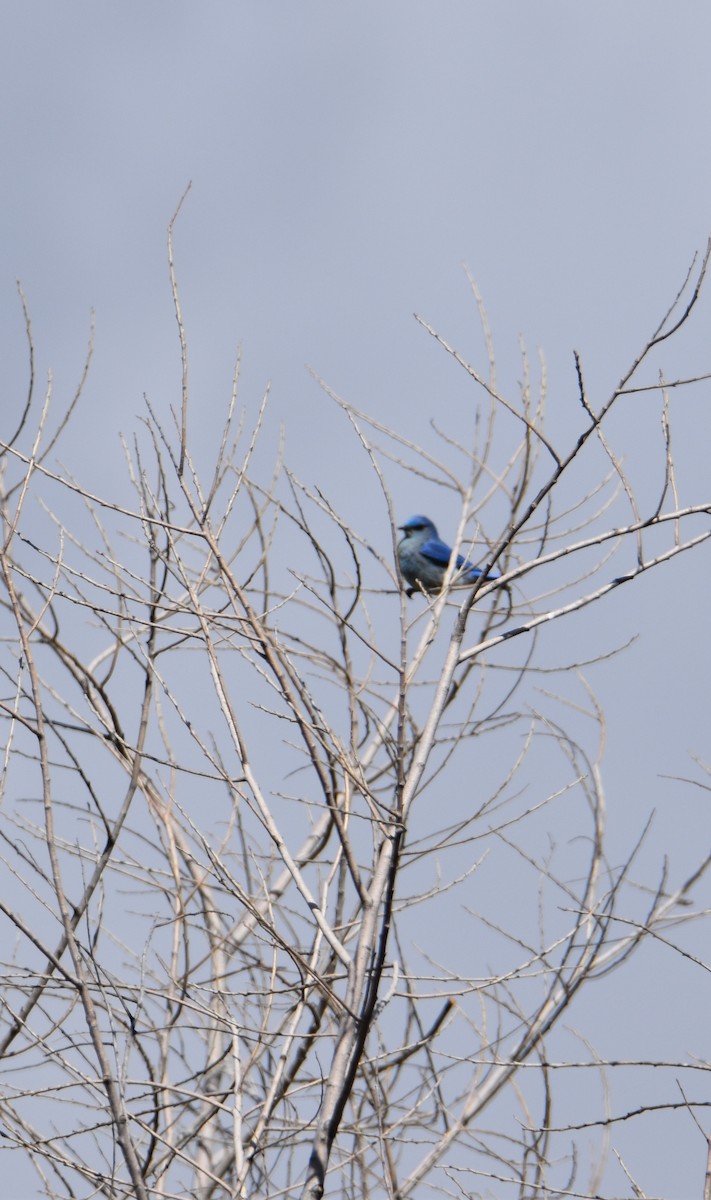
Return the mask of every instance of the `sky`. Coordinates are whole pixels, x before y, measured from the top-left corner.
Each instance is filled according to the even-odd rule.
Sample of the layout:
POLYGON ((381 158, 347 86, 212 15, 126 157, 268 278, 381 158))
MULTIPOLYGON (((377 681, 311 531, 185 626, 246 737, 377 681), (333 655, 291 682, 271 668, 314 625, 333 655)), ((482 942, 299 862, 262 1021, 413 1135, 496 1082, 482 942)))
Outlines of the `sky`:
MULTIPOLYGON (((20 279, 32 318, 40 380, 51 370, 57 410, 71 397, 81 373, 92 313, 97 327, 95 352, 79 425, 62 445, 62 460, 91 488, 121 496, 126 474, 117 434, 135 431, 147 396, 161 413, 180 402, 180 360, 166 258, 166 227, 187 185, 192 184, 175 229, 175 256, 188 338, 196 448, 210 451, 228 401, 235 358, 242 354, 240 398, 253 411, 270 383, 272 430, 285 425, 288 461, 306 483, 324 488, 347 519, 385 550, 391 537, 382 501, 311 371, 351 403, 426 445, 432 417, 463 403, 470 385, 412 316, 419 313, 464 354, 486 366, 465 266, 483 294, 494 336, 502 388, 515 388, 521 374, 520 337, 533 357, 542 349, 549 369, 552 429, 564 436, 576 395, 573 350, 581 353, 590 395, 602 400, 627 368, 674 298, 694 255, 711 235, 711 159, 709 153, 711 8, 697 0, 599 0, 595 5, 566 0, 398 0, 346 2, 250 0, 103 0, 11 0, 5 6, 0 54, 2 201, 0 252, 0 346, 4 376, 3 414, 19 412, 26 386, 26 346, 15 281, 20 279)), ((659 844, 687 855, 679 821, 710 831, 699 797, 661 777, 694 774, 693 756, 708 760, 708 548, 611 599, 593 627, 572 619, 552 634, 552 657, 640 638, 595 684, 609 716, 606 770, 612 825, 623 842, 654 802, 659 844)), ((686 498, 708 499, 707 454, 711 424, 706 385, 673 398, 686 498)), ((710 369, 708 303, 663 359, 665 371, 690 376, 710 369)), ((458 516, 451 501, 400 474, 392 487, 401 517, 424 510, 446 535, 458 516)), ((680 1196, 700 1191, 702 1151, 667 1185, 680 1196)), ((635 449, 635 404, 619 424, 624 446, 635 449)))

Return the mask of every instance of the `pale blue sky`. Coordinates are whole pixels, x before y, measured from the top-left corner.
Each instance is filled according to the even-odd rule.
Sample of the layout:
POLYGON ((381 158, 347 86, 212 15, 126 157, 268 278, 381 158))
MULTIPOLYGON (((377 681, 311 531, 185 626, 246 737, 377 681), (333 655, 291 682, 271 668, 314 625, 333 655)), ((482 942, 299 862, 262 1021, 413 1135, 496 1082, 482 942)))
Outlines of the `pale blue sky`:
MULTIPOLYGON (((412 319, 418 311, 455 345, 485 365, 463 263, 473 271, 490 313, 504 389, 520 379, 519 334, 549 361, 553 431, 566 430, 576 395, 572 351, 581 351, 592 400, 604 398, 655 327, 711 231, 710 80, 711 8, 697 0, 599 0, 595 5, 566 0, 361 0, 357 3, 187 0, 27 0, 6 4, 0 53, 2 198, 0 309, 5 412, 16 412, 24 395, 27 360, 15 278, 23 283, 33 320, 40 378, 53 368, 58 404, 72 394, 80 373, 92 307, 97 315, 96 353, 80 423, 61 453, 89 487, 121 490, 126 476, 115 432, 135 429, 145 391, 162 412, 179 400, 179 360, 166 263, 166 225, 188 180, 193 186, 175 234, 176 257, 190 346, 193 416, 198 447, 223 417, 237 346, 243 347, 242 400, 252 408, 271 379, 274 419, 286 422, 289 460, 305 480, 326 489, 344 515, 387 549, 390 533, 362 461, 323 446, 341 427, 305 368, 310 365, 339 394, 417 438, 427 439, 429 418, 469 395, 469 385, 412 319)), ((659 780, 660 773, 691 774, 690 755, 708 758, 708 549, 613 597, 592 625, 575 618, 551 632, 551 657, 586 654, 641 632, 642 641, 594 681, 611 714, 606 762, 611 826, 622 843, 635 835, 652 803, 658 806, 659 847, 673 848, 681 825, 697 823, 701 842, 710 835, 702 795, 659 780)), ((674 396, 684 500, 708 498, 709 388, 674 396)), ((708 304, 661 359, 669 376, 710 369, 708 304)), ((703 1149, 656 1161, 653 1138, 642 1149, 660 1171, 689 1172, 663 1181, 670 1195, 700 1194, 703 1149)), ((430 511, 444 534, 457 515, 440 497, 397 478, 395 500, 403 516, 430 511)), ((618 426, 627 453, 635 444, 635 400, 618 426)), ((708 1011, 708 992, 691 1011, 708 1011)))

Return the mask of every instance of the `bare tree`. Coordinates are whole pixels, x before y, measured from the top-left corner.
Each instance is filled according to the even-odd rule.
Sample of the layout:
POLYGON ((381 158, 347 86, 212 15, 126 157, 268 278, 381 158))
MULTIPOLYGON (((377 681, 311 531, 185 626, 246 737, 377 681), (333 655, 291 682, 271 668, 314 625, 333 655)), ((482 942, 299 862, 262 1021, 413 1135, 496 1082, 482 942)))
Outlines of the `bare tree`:
MULTIPOLYGON (((3 451, 3 893, 2 1143, 35 1167, 38 1194, 54 1197, 411 1197, 424 1195, 600 1196, 612 1121, 604 1083, 615 1066, 563 1032, 563 1020, 598 979, 628 970, 645 942, 675 946, 676 931, 704 916, 692 900, 711 859, 700 845, 693 870, 680 878, 664 863, 655 879, 637 877, 638 842, 623 861, 608 856, 602 762, 605 726, 582 661, 541 665, 536 650, 544 629, 708 539, 711 496, 683 499, 673 465, 669 395, 693 380, 647 381, 642 370, 694 314, 710 250, 612 393, 601 402, 587 394, 580 360, 577 364, 576 431, 567 445, 545 429, 546 373, 534 389, 525 352, 519 395, 504 395, 497 383, 492 339, 475 288, 490 365, 483 374, 422 322, 472 380, 472 421, 466 432, 436 421, 429 450, 323 389, 344 416, 344 456, 356 457, 382 497, 382 540, 373 546, 322 493, 293 476, 278 440, 266 470, 268 396, 250 422, 237 403, 237 376, 212 466, 199 471, 191 445, 187 343, 173 266, 171 222, 170 265, 183 366, 182 409, 165 420, 148 404, 143 429, 124 449, 133 499, 94 495, 55 463, 55 449, 82 391, 54 423, 49 391, 37 411, 31 326, 28 397, 3 451), (461 590, 452 578, 439 595, 406 597, 394 566, 398 524, 389 484, 402 470, 456 499, 460 515, 455 548, 501 577, 461 590), (661 465, 655 500, 643 507, 607 427, 611 416, 639 389, 650 401, 639 454, 661 465), (578 1121, 571 1076, 598 1077, 600 1098, 592 1118, 578 1121)), ((644 1194, 633 1165, 624 1164, 631 1195, 644 1194)), ((641 1078, 638 1119, 651 1108, 641 1078)), ((703 951, 687 952, 704 972, 703 951)), ((665 1064, 675 1080, 685 1064, 665 1064)))

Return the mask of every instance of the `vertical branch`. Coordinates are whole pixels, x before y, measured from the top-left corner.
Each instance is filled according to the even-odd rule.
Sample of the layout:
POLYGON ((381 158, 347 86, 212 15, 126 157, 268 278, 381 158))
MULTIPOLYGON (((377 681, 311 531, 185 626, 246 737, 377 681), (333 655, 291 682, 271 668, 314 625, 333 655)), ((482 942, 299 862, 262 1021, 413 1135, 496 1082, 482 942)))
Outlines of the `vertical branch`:
POLYGON ((180 302, 173 255, 173 228, 193 183, 189 182, 168 225, 168 256, 171 288, 176 319, 178 327, 181 355, 181 391, 182 395, 180 433, 180 450, 178 468, 178 474, 181 479, 184 472, 188 433, 187 429, 188 413, 188 364, 187 343, 180 302))

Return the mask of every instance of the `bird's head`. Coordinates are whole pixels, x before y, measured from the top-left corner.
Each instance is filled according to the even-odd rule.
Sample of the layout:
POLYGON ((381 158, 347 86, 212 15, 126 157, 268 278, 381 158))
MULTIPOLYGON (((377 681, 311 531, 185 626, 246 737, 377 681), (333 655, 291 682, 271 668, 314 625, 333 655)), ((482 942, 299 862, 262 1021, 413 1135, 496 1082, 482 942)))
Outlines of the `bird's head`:
POLYGON ((438 537, 436 528, 431 520, 425 516, 419 514, 409 517, 405 523, 398 527, 406 536, 411 534, 422 533, 426 533, 428 537, 438 537))

